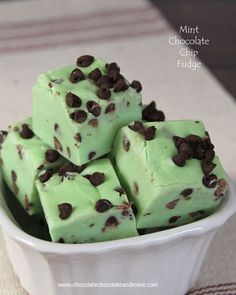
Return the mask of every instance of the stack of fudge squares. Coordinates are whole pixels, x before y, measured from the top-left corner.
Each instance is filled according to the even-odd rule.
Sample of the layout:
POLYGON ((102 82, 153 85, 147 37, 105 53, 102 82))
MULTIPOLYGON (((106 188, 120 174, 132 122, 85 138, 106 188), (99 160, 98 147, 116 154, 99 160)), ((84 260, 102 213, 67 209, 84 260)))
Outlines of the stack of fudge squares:
POLYGON ((130 83, 122 74, 117 63, 107 63, 90 55, 80 56, 74 65, 50 71, 40 75, 33 89, 33 117, 22 122, 10 125, 9 130, 1 132, 1 164, 3 177, 7 185, 29 215, 44 214, 52 241, 62 243, 86 243, 113 240, 136 236, 151 229, 160 230, 193 222, 209 215, 218 208, 227 190, 226 175, 219 160, 214 151, 214 146, 202 122, 194 120, 165 121, 164 113, 156 108, 155 102, 142 106, 141 83, 136 80, 130 83))

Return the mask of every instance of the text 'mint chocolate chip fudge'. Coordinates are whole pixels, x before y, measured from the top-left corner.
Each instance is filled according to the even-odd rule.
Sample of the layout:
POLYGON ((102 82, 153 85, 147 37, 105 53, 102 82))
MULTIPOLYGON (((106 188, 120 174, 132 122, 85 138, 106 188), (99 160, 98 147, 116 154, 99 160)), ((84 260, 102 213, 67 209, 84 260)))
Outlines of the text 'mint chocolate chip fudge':
POLYGON ((110 152, 113 140, 118 130, 134 120, 140 120, 142 111, 141 98, 142 85, 135 79, 131 84, 126 80, 122 74, 119 67, 116 63, 107 64, 102 60, 89 55, 78 57, 76 64, 61 69, 53 70, 39 76, 36 84, 33 88, 33 125, 34 131, 40 138, 70 161, 77 165, 81 165, 106 154, 110 152))
POLYGON ((84 55, 79 57, 74 65, 50 71, 40 75, 33 89, 33 117, 12 125, 9 130, 0 132, 0 146, 2 175, 6 184, 29 215, 44 214, 52 242, 65 243, 87 243, 121 239, 181 225, 199 220, 211 214, 218 208, 226 194, 227 186, 226 176, 219 159, 215 154, 214 146, 202 122, 194 120, 165 121, 165 114, 158 109, 154 101, 146 105, 142 105, 142 84, 136 80, 129 83, 115 62, 107 63, 90 55, 84 55))

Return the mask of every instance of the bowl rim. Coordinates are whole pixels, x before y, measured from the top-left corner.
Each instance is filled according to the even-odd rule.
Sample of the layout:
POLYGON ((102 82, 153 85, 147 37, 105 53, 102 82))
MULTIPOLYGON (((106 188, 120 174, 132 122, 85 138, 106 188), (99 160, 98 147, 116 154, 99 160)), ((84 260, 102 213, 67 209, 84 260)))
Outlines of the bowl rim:
POLYGON ((9 236, 18 243, 23 244, 39 252, 50 254, 70 255, 73 254, 99 254, 110 251, 117 250, 122 251, 128 249, 142 249, 147 246, 156 245, 162 245, 184 237, 195 237, 211 231, 215 230, 224 224, 236 211, 236 189, 231 179, 228 176, 227 179, 229 186, 227 197, 223 201, 218 210, 211 215, 198 221, 188 224, 165 230, 144 235, 116 240, 82 244, 66 244, 54 243, 36 238, 26 233, 15 224, 9 217, 4 209, 0 205, 0 224, 2 227, 3 233, 9 236))

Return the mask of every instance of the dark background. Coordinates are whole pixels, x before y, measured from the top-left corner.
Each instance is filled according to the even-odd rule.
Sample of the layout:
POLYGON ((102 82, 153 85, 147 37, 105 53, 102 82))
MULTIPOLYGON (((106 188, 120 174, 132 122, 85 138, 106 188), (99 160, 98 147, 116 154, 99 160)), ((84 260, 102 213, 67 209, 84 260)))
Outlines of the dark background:
MULTIPOLYGON (((236 0, 175 0, 149 0, 154 6, 159 8, 163 14, 171 24, 174 29, 178 31, 180 25, 198 26, 200 30, 199 37, 203 37, 210 40, 210 46, 192 46, 192 48, 199 51, 198 57, 203 61, 208 68, 222 84, 234 97, 236 99, 236 0)), ((184 37, 184 34, 180 34, 184 37)))

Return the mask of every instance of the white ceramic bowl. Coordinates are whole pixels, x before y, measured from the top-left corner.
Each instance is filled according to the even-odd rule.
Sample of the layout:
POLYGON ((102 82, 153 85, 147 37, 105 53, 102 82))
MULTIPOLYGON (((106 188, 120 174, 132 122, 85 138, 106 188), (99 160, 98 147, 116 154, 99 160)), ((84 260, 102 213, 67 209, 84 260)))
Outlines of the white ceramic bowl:
POLYGON ((55 244, 32 237, 21 230, 14 221, 6 205, 4 198, 0 195, 0 219, 9 256, 15 272, 24 288, 32 295, 40 295, 44 294, 51 295, 94 294, 99 295, 114 294, 135 294, 184 295, 194 284, 198 276, 205 254, 216 231, 220 227, 236 212, 236 191, 229 179, 229 194, 218 211, 209 217, 193 223, 164 231, 121 240, 87 244, 68 245, 62 244, 55 244), (156 287, 130 287, 130 284, 126 287, 106 287, 86 288, 86 283, 94 283, 92 282, 106 284, 111 283, 155 283, 156 287), (61 283, 71 284, 73 287, 57 287, 61 283), (85 284, 84 288, 80 283, 85 284))

